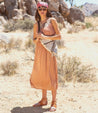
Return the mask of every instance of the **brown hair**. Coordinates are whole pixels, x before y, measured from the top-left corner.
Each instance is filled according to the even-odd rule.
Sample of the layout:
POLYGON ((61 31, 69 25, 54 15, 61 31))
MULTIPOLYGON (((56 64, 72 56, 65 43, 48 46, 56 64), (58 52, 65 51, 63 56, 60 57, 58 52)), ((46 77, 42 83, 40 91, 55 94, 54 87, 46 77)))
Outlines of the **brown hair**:
MULTIPOLYGON (((37 21, 41 21, 41 18, 38 12, 38 10, 37 8, 35 15, 36 22, 37 21)), ((46 16, 48 17, 52 17, 52 15, 49 9, 47 9, 47 12, 46 16)))

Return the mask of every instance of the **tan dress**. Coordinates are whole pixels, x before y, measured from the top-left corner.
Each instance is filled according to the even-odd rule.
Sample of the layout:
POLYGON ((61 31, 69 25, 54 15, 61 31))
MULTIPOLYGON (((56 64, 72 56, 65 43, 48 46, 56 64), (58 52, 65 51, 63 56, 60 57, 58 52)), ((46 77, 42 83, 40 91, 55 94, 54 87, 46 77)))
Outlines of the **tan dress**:
MULTIPOLYGON (((52 56, 51 52, 48 51, 42 44, 40 40, 39 40, 36 45, 35 51, 35 55, 33 67, 32 72, 30 78, 30 83, 32 88, 40 89, 44 89, 48 90, 57 89, 58 87, 58 81, 57 70, 57 66, 56 57, 54 56, 52 56)), ((40 31, 45 35, 49 35, 47 36, 51 35, 50 36, 55 34, 55 32, 51 22, 51 18, 49 18, 45 23, 44 27, 40 29, 42 30, 40 31)))

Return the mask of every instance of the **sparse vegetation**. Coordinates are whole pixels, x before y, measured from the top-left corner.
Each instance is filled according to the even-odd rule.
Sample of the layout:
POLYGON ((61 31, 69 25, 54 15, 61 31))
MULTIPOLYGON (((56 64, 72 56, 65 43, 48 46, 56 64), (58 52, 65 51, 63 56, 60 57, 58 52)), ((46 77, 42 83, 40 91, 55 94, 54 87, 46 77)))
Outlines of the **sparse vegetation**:
POLYGON ((25 31, 30 30, 34 27, 33 26, 34 22, 33 21, 29 19, 24 19, 26 20, 16 20, 18 21, 10 20, 8 21, 7 24, 4 25, 4 30, 5 32, 9 32, 14 31, 20 29, 25 31))
POLYGON ((94 27, 93 26, 91 23, 87 22, 86 24, 86 28, 94 27))
POLYGON ((3 75, 5 75, 10 76, 15 74, 16 72, 16 70, 18 66, 17 62, 13 61, 15 62, 12 62, 8 60, 9 61, 4 62, 6 63, 1 63, 1 65, 0 65, 2 72, 3 70, 3 75))
POLYGON ((9 49, 16 48, 20 48, 22 43, 22 40, 18 39, 14 40, 16 39, 11 38, 9 43, 8 46, 9 49))
POLYGON ((83 82, 83 83, 87 82, 94 81, 96 77, 94 71, 95 71, 93 67, 90 65, 83 65, 78 57, 67 57, 65 53, 62 57, 63 58, 58 57, 58 69, 59 79, 59 83, 65 83, 66 81, 68 82, 72 82, 70 81, 77 82, 75 81, 79 82, 83 82))
POLYGON ((64 28, 63 24, 59 23, 58 24, 59 30, 62 30, 64 28))
POLYGON ((33 43, 33 39, 29 38, 28 39, 25 43, 25 47, 26 49, 30 48, 32 51, 32 48, 34 53, 35 51, 35 44, 33 43))
POLYGON ((10 43, 5 43, 4 41, 0 41, 0 49, 4 49, 4 52, 9 52, 9 50, 17 48, 19 49, 21 47, 22 41, 23 40, 18 39, 16 40, 12 38, 11 38, 9 42, 10 43))
POLYGON ((96 39, 95 38, 94 43, 98 43, 98 39, 96 39))
POLYGON ((5 50, 6 52, 7 50, 7 44, 2 40, 0 40, 0 49, 4 48, 5 50))
POLYGON ((64 48, 65 47, 64 42, 64 40, 56 40, 56 45, 57 43, 58 48, 64 48))
POLYGON ((97 29, 98 23, 98 17, 92 16, 88 17, 85 18, 86 28, 90 28, 91 26, 91 30, 94 31, 98 31, 97 29))

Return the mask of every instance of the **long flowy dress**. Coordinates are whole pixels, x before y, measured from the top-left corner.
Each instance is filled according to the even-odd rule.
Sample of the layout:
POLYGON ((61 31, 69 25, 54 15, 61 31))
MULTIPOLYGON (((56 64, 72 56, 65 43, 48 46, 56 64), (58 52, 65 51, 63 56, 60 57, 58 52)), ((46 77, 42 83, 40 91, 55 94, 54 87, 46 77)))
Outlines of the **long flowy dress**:
MULTIPOLYGON (((30 78, 30 84, 32 88, 41 89, 51 90, 59 88, 58 87, 58 81, 57 68, 57 64, 56 57, 51 54, 51 52, 46 49, 43 45, 40 40, 39 40, 36 45, 35 51, 34 62, 33 67, 30 78)), ((43 28, 41 28, 41 33, 45 34, 43 35, 49 35, 47 36, 55 34, 55 31, 52 25, 51 20, 52 19, 48 19, 45 23, 43 28)))

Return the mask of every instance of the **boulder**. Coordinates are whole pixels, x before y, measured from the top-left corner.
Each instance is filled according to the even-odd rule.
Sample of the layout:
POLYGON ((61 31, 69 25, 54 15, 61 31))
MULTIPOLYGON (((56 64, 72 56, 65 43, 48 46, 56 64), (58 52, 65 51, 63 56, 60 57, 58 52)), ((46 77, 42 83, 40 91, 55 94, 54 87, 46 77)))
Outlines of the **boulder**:
POLYGON ((92 15, 93 16, 98 16, 98 10, 97 10, 93 12, 92 15))
POLYGON ((7 23, 3 16, 0 16, 0 23, 2 24, 6 24, 7 23))
POLYGON ((29 14, 24 14, 23 16, 23 20, 28 19, 33 20, 31 21, 35 22, 35 16, 27 15, 29 14))
POLYGON ((9 20, 10 19, 12 18, 12 13, 14 9, 18 9, 18 1, 16 0, 4 0, 4 2, 6 9, 6 14, 9 20))
POLYGON ((17 20, 23 19, 22 10, 20 9, 21 10, 17 9, 14 9, 12 13, 12 19, 17 20))
POLYGON ((4 3, 3 1, 0 5, 0 12, 1 14, 5 14, 5 8, 4 3))
POLYGON ((50 11, 60 12, 59 11, 59 0, 48 0, 49 7, 50 11))
POLYGON ((35 0, 24 0, 26 9, 26 12, 30 15, 34 16, 36 11, 37 7, 35 0))
POLYGON ((72 24, 77 20, 82 21, 80 22, 84 22, 85 17, 82 11, 78 8, 73 7, 71 8, 70 9, 70 13, 67 18, 67 21, 72 24))
POLYGON ((68 14, 69 16, 70 11, 65 3, 61 2, 59 6, 59 11, 65 19, 66 17, 67 19, 68 14))
POLYGON ((23 14, 26 13, 26 8, 24 0, 18 0, 18 8, 21 9, 23 14))
POLYGON ((64 27, 65 27, 64 20, 63 16, 58 12, 56 12, 52 11, 51 13, 53 17, 57 20, 57 22, 62 24, 63 26, 64 27))

